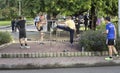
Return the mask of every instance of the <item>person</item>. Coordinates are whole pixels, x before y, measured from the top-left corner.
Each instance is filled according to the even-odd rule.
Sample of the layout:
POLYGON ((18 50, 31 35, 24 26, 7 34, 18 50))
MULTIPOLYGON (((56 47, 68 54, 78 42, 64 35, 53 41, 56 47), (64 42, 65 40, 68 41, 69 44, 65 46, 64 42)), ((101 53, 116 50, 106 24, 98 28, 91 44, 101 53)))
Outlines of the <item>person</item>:
POLYGON ((40 44, 45 44, 43 43, 44 37, 44 32, 47 32, 47 27, 46 23, 47 23, 44 15, 41 15, 40 18, 41 20, 36 24, 37 28, 40 33, 40 44))
POLYGON ((105 19, 106 27, 106 31, 102 33, 108 34, 107 35, 107 38, 106 43, 109 49, 109 57, 106 57, 105 60, 113 60, 113 59, 112 55, 114 51, 116 57, 119 57, 118 53, 114 45, 115 45, 116 33, 116 29, 113 23, 110 22, 110 17, 106 17, 105 19))
POLYGON ((20 48, 30 48, 30 45, 29 47, 27 43, 26 32, 25 25, 26 21, 24 20, 22 16, 21 15, 18 19, 18 23, 17 21, 16 26, 18 28, 19 32, 19 36, 20 48))
POLYGON ((12 32, 15 32, 15 19, 12 19, 11 24, 12 28, 12 32))
POLYGON ((34 20, 34 21, 35 27, 36 25, 40 20, 40 16, 41 15, 37 14, 34 20))
POLYGON ((88 25, 88 21, 89 19, 87 14, 85 14, 84 19, 85 31, 87 30, 88 25))
POLYGON ((73 44, 74 33, 76 30, 75 23, 71 18, 71 16, 68 16, 65 22, 60 22, 64 24, 66 25, 60 25, 58 24, 59 22, 57 22, 57 25, 58 23, 57 28, 62 29, 66 31, 69 31, 70 33, 70 42, 72 46, 73 44))
POLYGON ((80 25, 83 24, 84 24, 84 18, 83 14, 80 14, 78 17, 78 25, 76 27, 76 33, 79 34, 80 32, 80 25))

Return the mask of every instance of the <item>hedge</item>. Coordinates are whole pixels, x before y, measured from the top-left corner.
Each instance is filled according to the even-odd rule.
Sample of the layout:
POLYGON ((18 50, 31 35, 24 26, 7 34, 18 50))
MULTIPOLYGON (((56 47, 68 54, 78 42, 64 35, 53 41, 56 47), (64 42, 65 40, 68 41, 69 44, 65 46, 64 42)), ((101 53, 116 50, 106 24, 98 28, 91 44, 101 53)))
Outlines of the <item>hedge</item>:
POLYGON ((12 37, 9 32, 0 32, 0 45, 3 44, 8 43, 12 41, 12 37))

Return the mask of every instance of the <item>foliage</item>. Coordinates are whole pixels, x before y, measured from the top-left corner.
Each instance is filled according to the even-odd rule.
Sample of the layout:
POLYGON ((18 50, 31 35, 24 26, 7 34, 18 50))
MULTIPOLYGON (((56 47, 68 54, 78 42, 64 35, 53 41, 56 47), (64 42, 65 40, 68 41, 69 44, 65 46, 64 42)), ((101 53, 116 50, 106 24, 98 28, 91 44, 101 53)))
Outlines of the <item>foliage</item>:
POLYGON ((80 48, 84 47, 85 49, 85 51, 100 51, 107 50, 106 43, 105 45, 106 39, 104 34, 102 34, 103 30, 99 30, 95 31, 90 30, 90 31, 85 32, 81 35, 81 39, 79 41, 79 46, 80 48))
POLYGON ((119 50, 120 50, 120 45, 119 47, 120 42, 120 38, 119 38, 117 39, 116 40, 116 49, 119 50))
POLYGON ((6 32, 0 32, 0 45, 3 44, 8 43, 12 41, 12 37, 11 37, 10 33, 6 32))
POLYGON ((19 7, 19 2, 21 2, 21 6, 22 10, 21 9, 22 15, 29 17, 34 17, 37 13, 42 12, 44 12, 48 14, 55 15, 59 14, 66 15, 72 15, 82 13, 92 9, 92 7, 95 7, 95 11, 98 17, 99 16, 108 15, 117 16, 118 12, 118 0, 0 0, 0 9, 2 13, 0 13, 0 16, 7 18, 11 18, 18 15, 19 7))

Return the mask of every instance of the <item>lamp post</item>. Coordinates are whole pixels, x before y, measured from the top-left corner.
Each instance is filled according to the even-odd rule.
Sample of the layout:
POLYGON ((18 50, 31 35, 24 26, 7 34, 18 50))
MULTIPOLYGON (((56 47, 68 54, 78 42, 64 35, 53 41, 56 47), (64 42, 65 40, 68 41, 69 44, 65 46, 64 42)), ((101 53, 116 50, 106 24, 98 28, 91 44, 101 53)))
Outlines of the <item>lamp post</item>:
POLYGON ((21 0, 19 0, 19 16, 21 16, 21 0))

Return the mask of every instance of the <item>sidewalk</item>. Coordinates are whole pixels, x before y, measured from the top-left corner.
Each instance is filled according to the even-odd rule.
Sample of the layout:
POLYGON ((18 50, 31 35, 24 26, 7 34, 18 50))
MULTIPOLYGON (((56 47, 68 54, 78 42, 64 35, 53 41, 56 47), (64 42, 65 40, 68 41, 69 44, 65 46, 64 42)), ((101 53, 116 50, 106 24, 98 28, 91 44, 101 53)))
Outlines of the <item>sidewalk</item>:
POLYGON ((28 44, 32 47, 29 49, 21 49, 19 48, 18 37, 18 32, 16 33, 11 33, 16 41, 15 42, 8 45, 4 45, 4 47, 0 48, 0 69, 35 69, 39 68, 43 69, 52 68, 62 68, 79 67, 89 67, 106 66, 115 66, 120 65, 120 59, 115 59, 112 61, 105 61, 104 58, 109 54, 105 52, 102 53, 98 52, 99 53, 91 52, 80 52, 78 47, 77 46, 77 42, 74 43, 74 46, 71 47, 70 43, 69 45, 69 38, 63 37, 63 38, 58 36, 57 35, 57 39, 55 38, 56 36, 52 36, 50 39, 49 36, 49 35, 45 38, 48 38, 44 43, 45 43, 44 45, 40 45, 38 41, 39 37, 39 33, 35 31, 31 32, 32 31, 27 31, 27 35, 29 40, 28 39, 28 44), (68 41, 60 41, 62 38, 62 40, 66 40, 68 41), (56 40, 58 41, 53 41, 56 40))
POLYGON ((0 61, 0 69, 36 69, 40 68, 38 69, 44 69, 42 68, 46 69, 50 68, 48 69, 55 68, 73 68, 80 67, 78 68, 85 67, 94 67, 109 66, 117 66, 119 65, 120 67, 120 60, 106 61, 105 62, 104 57, 99 57, 93 56, 95 57, 65 57, 49 58, 4 58, 6 59, 2 58, 0 61))

